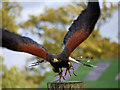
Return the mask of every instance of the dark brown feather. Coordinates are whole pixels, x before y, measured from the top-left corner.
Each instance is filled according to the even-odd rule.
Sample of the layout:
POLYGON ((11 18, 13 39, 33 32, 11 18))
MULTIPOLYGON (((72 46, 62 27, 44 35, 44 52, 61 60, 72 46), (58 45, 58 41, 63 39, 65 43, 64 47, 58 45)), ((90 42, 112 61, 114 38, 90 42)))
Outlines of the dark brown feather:
POLYGON ((41 45, 31 39, 27 37, 24 37, 14 33, 7 30, 2 30, 2 47, 6 47, 7 48, 15 51, 26 52, 33 55, 40 57, 46 60, 47 60, 46 57, 47 52, 45 48, 41 45))
POLYGON ((100 10, 99 3, 97 2, 89 2, 87 8, 83 11, 82 12, 75 21, 74 21, 69 29, 69 30, 65 36, 64 39, 63 43, 65 44, 65 48, 64 48, 63 52, 65 52, 67 51, 65 50, 69 50, 66 52, 68 52, 70 53, 67 53, 67 58, 73 50, 81 43, 85 40, 87 39, 87 38, 93 30, 96 23, 98 19, 100 14, 100 10))

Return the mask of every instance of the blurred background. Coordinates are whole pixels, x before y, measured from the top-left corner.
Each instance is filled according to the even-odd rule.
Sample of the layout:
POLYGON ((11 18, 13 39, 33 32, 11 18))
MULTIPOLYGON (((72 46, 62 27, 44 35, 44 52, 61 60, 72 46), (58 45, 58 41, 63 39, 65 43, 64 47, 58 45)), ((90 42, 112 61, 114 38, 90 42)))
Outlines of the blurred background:
MULTIPOLYGON (((6 28, 11 31, 21 35, 29 37, 45 47, 50 53, 52 53, 56 54, 61 52, 63 48, 63 39, 73 20, 75 20, 77 17, 81 12, 81 11, 85 9, 87 5, 87 2, 84 2, 79 0, 75 0, 59 1, 55 0, 51 2, 50 1, 40 2, 31 1, 27 2, 22 2, 18 0, 18 2, 13 2, 13 0, 7 0, 6 2, 2 2, 1 4, 0 11, 0 16, 2 23, 2 27, 6 28)), ((84 57, 80 60, 88 60, 92 57, 90 64, 96 65, 101 67, 95 68, 91 68, 83 66, 78 65, 75 72, 77 75, 77 77, 73 75, 66 80, 69 81, 82 81, 86 82, 86 88, 118 88, 118 83, 120 76, 120 74, 118 70, 118 57, 119 59, 118 52, 120 51, 118 47, 120 44, 118 41, 118 35, 120 34, 118 31, 118 13, 119 7, 118 2, 109 2, 106 0, 101 0, 100 2, 101 14, 100 18, 97 23, 90 37, 75 49, 71 56, 72 57, 76 58, 81 56, 84 57)), ((43 63, 38 66, 33 67, 29 67, 32 63, 40 59, 40 58, 36 57, 32 55, 20 52, 17 52, 13 51, 3 48, 0 47, 1 51, 0 56, 0 75, 2 78, 2 82, 0 82, 2 88, 46 88, 47 86, 47 82, 50 81, 54 81, 55 79, 55 73, 53 72, 51 67, 49 63, 43 63)))

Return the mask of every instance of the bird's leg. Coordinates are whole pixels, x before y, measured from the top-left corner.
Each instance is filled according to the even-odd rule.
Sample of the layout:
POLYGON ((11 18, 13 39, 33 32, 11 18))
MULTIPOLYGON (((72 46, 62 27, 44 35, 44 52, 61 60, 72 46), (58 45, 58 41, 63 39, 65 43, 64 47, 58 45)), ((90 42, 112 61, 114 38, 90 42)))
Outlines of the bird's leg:
POLYGON ((76 76, 77 76, 74 72, 75 72, 73 66, 72 66, 68 68, 66 68, 65 77, 67 73, 68 70, 70 77, 71 75, 70 69, 74 70, 73 71, 73 74, 76 76))
POLYGON ((70 69, 72 68, 68 67, 70 68, 66 68, 65 77, 67 73, 68 70, 70 76, 71 76, 70 69))
POLYGON ((72 66, 72 63, 69 61, 68 60, 69 67, 66 68, 65 77, 67 73, 68 70, 70 77, 71 75, 71 74, 70 70, 72 66))
POLYGON ((66 70, 65 75, 66 77, 67 71, 67 67, 66 70))
POLYGON ((59 81, 61 81, 61 77, 65 80, 64 76, 62 74, 62 69, 60 69, 60 72, 55 76, 59 76, 59 81))

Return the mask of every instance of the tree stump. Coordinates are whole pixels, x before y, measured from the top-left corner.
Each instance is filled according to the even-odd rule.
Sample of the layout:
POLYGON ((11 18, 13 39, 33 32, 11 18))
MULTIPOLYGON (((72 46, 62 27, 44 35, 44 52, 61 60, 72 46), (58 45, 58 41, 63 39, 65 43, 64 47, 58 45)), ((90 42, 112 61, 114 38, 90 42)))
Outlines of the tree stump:
POLYGON ((62 90, 66 89, 71 90, 76 90, 77 88, 82 89, 83 89, 85 84, 83 83, 85 82, 77 81, 67 81, 63 82, 48 82, 47 85, 47 89, 50 90, 62 90))

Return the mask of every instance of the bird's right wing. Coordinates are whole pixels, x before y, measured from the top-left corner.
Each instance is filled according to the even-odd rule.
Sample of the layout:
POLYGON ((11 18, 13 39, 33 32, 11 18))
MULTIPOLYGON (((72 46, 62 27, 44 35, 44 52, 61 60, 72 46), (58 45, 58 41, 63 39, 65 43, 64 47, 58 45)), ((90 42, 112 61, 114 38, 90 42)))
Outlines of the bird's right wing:
POLYGON ((48 53, 45 48, 36 42, 31 39, 27 37, 24 37, 14 33, 7 30, 3 30, 2 28, 2 47, 5 47, 11 50, 15 51, 24 52, 37 56, 41 58, 43 58, 43 59, 48 61, 46 57, 47 53, 48 53))
POLYGON ((78 45, 79 47, 79 43, 80 44, 85 40, 86 40, 93 30, 96 23, 100 15, 100 10, 99 3, 97 2, 88 2, 88 5, 86 9, 80 14, 79 15, 76 20, 75 19, 69 29, 69 30, 65 36, 64 39, 63 43, 65 44, 65 49, 64 47, 63 54, 67 55, 66 56, 66 57, 70 57, 69 56, 78 45))

